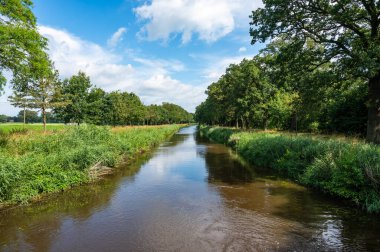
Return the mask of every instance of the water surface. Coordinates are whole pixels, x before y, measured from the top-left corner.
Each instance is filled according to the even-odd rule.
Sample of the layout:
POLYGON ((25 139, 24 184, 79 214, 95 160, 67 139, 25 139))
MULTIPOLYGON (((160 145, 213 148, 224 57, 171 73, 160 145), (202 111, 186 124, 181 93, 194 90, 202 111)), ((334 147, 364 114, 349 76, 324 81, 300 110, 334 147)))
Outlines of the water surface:
POLYGON ((66 192, 54 196, 43 202, 0 212, 0 249, 6 251, 290 251, 366 251, 379 250, 380 241, 380 220, 378 216, 368 215, 341 202, 334 201, 302 187, 282 179, 263 174, 245 163, 231 150, 222 145, 211 143, 197 135, 195 127, 189 127, 182 130, 152 153, 141 157, 131 165, 119 168, 116 174, 108 176, 96 184, 78 187, 66 192))

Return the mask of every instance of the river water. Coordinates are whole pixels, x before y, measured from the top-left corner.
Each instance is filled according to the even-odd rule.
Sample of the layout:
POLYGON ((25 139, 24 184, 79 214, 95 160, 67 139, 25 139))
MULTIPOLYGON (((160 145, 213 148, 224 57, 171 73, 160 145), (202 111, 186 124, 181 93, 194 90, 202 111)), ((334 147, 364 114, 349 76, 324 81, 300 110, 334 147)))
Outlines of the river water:
POLYGON ((368 215, 341 202, 330 200, 326 197, 297 185, 256 170, 244 162, 230 149, 222 145, 212 143, 198 135, 194 126, 182 130, 150 154, 146 155, 95 184, 78 187, 63 193, 55 195, 42 202, 23 207, 0 211, 0 249, 4 251, 194 251, 359 251, 372 251, 380 249, 380 217, 373 215, 368 215))

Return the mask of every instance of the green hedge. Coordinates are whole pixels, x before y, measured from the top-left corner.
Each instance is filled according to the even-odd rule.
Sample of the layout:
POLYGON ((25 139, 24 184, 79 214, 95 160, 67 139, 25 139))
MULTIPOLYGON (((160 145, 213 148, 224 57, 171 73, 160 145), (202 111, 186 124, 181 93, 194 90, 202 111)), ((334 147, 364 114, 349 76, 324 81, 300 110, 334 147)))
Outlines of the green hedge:
POLYGON ((361 206, 369 212, 380 212, 380 148, 374 145, 362 143, 356 143, 345 140, 340 140, 332 138, 328 139, 309 136, 299 136, 288 134, 238 131, 226 128, 217 128, 201 127, 201 133, 212 140, 217 142, 226 144, 234 148, 249 162, 258 167, 273 169, 283 176, 306 186, 316 188, 331 195, 350 200, 356 204, 361 206))

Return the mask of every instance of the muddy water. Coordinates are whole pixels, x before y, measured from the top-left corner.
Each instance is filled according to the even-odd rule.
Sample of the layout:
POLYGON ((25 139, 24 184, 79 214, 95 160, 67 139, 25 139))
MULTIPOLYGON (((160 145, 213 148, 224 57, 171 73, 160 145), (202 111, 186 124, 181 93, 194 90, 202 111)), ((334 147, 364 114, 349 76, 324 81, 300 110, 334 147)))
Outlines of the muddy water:
POLYGON ((257 171, 245 163, 229 149, 221 145, 211 143, 197 136, 195 126, 182 130, 161 146, 152 154, 139 158, 134 164, 120 169, 117 173, 93 185, 79 187, 69 191, 52 197, 44 202, 25 207, 20 207, 0 212, 0 250, 9 251, 264 251, 357 251, 364 250, 373 251, 380 248, 380 217, 367 215, 340 202, 329 200, 300 186, 257 171))

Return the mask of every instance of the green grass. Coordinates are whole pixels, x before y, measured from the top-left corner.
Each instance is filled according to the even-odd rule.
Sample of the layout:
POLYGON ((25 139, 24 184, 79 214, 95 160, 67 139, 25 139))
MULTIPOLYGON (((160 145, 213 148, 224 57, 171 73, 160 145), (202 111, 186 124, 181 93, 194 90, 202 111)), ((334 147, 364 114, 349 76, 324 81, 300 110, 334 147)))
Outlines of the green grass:
POLYGON ((70 127, 55 134, 35 134, 35 132, 25 134, 11 133, 4 134, 5 141, 0 146, 0 201, 3 205, 15 203, 25 203, 33 199, 37 199, 43 194, 61 191, 76 185, 90 181, 89 169, 96 164, 112 167, 116 167, 123 157, 132 158, 140 152, 146 151, 157 145, 180 128, 178 125, 149 127, 134 127, 113 131, 108 127, 85 126, 77 127, 70 127))
POLYGON ((200 132, 213 141, 226 144, 234 148, 249 162, 258 167, 267 168, 276 171, 283 176, 299 183, 322 191, 328 194, 341 198, 347 199, 364 208, 369 212, 380 212, 380 147, 346 139, 341 139, 312 136, 298 136, 290 134, 257 132, 249 132, 239 131, 227 128, 214 128, 202 127, 200 132))
MULTIPOLYGON (((41 123, 30 124, 14 123, 0 123, 0 132, 2 132, 6 133, 19 130, 23 130, 25 129, 30 131, 43 132, 43 124, 41 123)), ((57 124, 47 124, 47 130, 50 131, 54 131, 64 129, 70 127, 70 126, 62 124, 57 124)))

